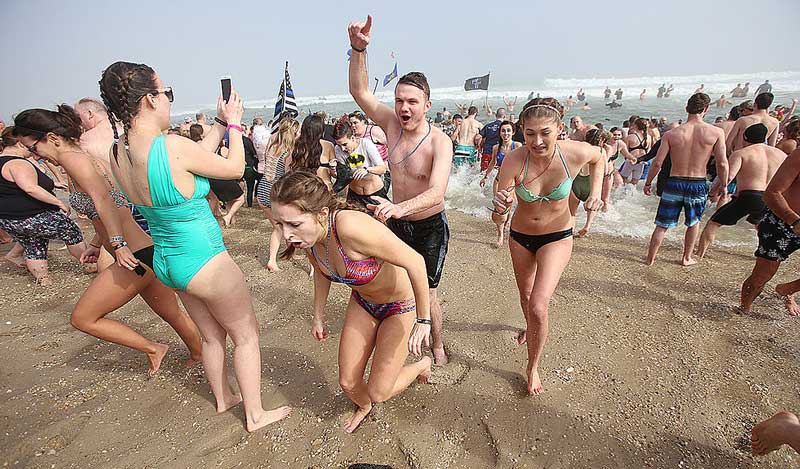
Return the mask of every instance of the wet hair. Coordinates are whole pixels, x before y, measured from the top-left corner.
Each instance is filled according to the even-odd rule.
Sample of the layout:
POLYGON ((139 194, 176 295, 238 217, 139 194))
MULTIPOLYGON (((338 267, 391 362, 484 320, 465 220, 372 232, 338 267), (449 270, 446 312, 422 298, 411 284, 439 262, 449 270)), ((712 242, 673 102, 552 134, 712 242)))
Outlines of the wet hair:
POLYGON ((48 133, 52 133, 61 137, 74 144, 78 144, 82 131, 80 117, 72 107, 66 104, 62 104, 57 106, 57 111, 52 111, 44 109, 29 109, 22 112, 14 117, 14 136, 20 137, 23 136, 41 139, 48 133))
POLYGON ((291 154, 294 148, 297 139, 297 135, 300 125, 297 120, 289 118, 290 119, 283 119, 280 123, 277 131, 271 140, 267 149, 267 152, 274 156, 284 157, 287 154, 291 154))
POLYGON ((291 170, 293 171, 305 169, 314 172, 320 167, 320 157, 323 151, 321 142, 324 132, 324 121, 322 117, 318 115, 312 115, 305 118, 301 126, 300 135, 296 141, 293 149, 292 156, 291 170))
POLYGON ((586 132, 585 141, 591 145, 600 147, 603 143, 607 142, 610 138, 610 134, 602 129, 596 128, 592 128, 586 132))
POLYGON ((641 144, 645 147, 649 147, 649 135, 647 131, 648 129, 648 120, 644 118, 638 118, 634 121, 633 126, 634 128, 642 132, 643 138, 641 144))
POLYGON ((599 122, 594 125, 597 129, 603 130, 604 126, 603 123, 599 122))
POLYGON ((193 141, 198 142, 202 140, 203 138, 204 129, 202 125, 198 124, 192 124, 189 129, 189 138, 193 141))
POLYGON ((352 126, 347 118, 342 118, 337 121, 334 125, 332 135, 334 140, 338 140, 341 138, 351 138, 354 134, 352 126))
POLYGON ((396 86, 403 84, 409 85, 417 88, 421 90, 425 96, 426 100, 430 100, 430 88, 426 77, 423 73, 419 72, 409 72, 399 78, 396 86))
POLYGON ((524 105, 523 109, 519 116, 519 121, 523 123, 530 118, 547 118, 552 120, 561 125, 564 114, 564 108, 556 98, 549 97, 543 98, 534 98, 524 105))
POLYGON ((764 124, 760 123, 756 123, 747 127, 743 133, 743 139, 749 143, 757 144, 758 143, 764 143, 766 139, 768 132, 768 128, 764 124))
POLYGON ((138 114, 143 97, 156 91, 156 82, 155 71, 147 65, 120 61, 114 63, 104 70, 99 83, 102 99, 109 111, 109 116, 115 139, 119 138, 114 120, 122 122, 125 133, 130 129, 132 119, 138 114))
POLYGON ((755 97, 755 104, 756 108, 761 110, 768 109, 772 104, 774 99, 774 95, 769 92, 764 92, 755 97))
POLYGON ((12 147, 18 144, 19 142, 18 138, 14 134, 14 126, 9 126, 4 129, 0 135, 0 152, 4 151, 8 147, 12 147))
POLYGON ((468 116, 475 115, 479 114, 478 113, 478 110, 476 106, 470 106, 468 109, 468 116))
POLYGON ((624 121, 622 124, 622 128, 629 128, 630 126, 630 125, 629 121, 624 121))
POLYGON ((735 121, 740 117, 740 110, 738 104, 737 106, 733 106, 730 110, 728 116, 728 120, 735 121))
MULTIPOLYGON (((336 211, 345 209, 365 211, 338 198, 330 191, 322 180, 313 172, 303 169, 286 174, 277 180, 272 187, 270 198, 273 205, 278 204, 292 205, 304 213, 317 214, 324 208, 328 208, 331 214, 336 211)), ((288 261, 293 255, 296 249, 289 243, 287 247, 281 254, 281 258, 288 261)))
POLYGON ((695 115, 703 112, 707 109, 711 102, 710 97, 706 94, 701 92, 694 94, 688 99, 686 109, 687 113, 695 115))
POLYGON ((784 129, 784 139, 796 139, 800 138, 800 119, 795 118, 789 120, 784 129))

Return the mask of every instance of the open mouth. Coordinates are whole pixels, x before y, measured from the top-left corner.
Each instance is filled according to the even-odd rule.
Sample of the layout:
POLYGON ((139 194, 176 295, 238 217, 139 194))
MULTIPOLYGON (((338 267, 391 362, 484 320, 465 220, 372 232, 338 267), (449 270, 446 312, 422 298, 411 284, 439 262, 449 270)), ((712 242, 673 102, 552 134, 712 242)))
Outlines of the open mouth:
POLYGON ((301 248, 303 244, 302 241, 293 241, 289 243, 291 244, 293 248, 298 249, 300 249, 301 248))
POLYGON ((407 115, 402 115, 404 116, 400 116, 401 120, 404 122, 409 122, 411 118, 411 116, 407 115))

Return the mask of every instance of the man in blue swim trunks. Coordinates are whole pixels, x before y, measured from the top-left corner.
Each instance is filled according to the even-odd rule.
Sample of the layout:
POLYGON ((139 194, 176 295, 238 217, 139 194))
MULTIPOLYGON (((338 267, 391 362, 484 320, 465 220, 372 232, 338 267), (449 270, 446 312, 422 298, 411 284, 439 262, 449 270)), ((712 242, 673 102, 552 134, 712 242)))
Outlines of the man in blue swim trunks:
MULTIPOLYGON (((708 183, 706 179, 706 167, 713 153, 719 179, 726 182, 729 170, 725 147, 725 136, 723 130, 703 121, 711 101, 707 94, 700 92, 689 97, 686 108, 688 115, 686 122, 664 134, 661 145, 649 171, 644 188, 644 194, 652 195, 651 183, 660 170, 667 154, 671 157, 672 164, 659 205, 655 221, 656 226, 651 237, 646 261, 646 265, 653 265, 667 230, 677 226, 682 208, 687 229, 685 234, 683 256, 680 265, 687 266, 698 263, 692 256, 700 231, 699 222, 704 212, 709 194, 708 183)), ((716 190, 723 196, 727 193, 727 187, 721 183, 716 190)))

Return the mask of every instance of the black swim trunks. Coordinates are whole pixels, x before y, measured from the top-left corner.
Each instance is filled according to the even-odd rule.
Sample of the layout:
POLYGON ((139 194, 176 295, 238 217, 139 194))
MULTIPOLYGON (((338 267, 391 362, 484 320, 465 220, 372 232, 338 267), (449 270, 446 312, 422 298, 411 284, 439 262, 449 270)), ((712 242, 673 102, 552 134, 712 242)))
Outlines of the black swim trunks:
POLYGON ((758 236, 759 244, 758 248, 755 252, 755 256, 773 261, 782 262, 788 259, 791 254, 800 248, 800 237, 794 232, 792 228, 767 208, 765 216, 758 226, 758 236))
POLYGON ((426 266, 429 289, 437 288, 441 278, 444 263, 448 248, 450 233, 446 215, 443 211, 424 219, 415 221, 392 219, 387 220, 387 225, 395 235, 423 256, 426 266))
POLYGON ((389 198, 386 191, 385 186, 377 191, 371 194, 367 194, 363 195, 355 193, 352 189, 348 191, 347 197, 347 201, 356 205, 366 208, 366 205, 369 204, 378 205, 380 202, 372 198, 375 196, 380 197, 388 200, 389 198))
POLYGON ((734 225, 745 216, 748 216, 747 221, 757 225, 763 218, 766 211, 766 206, 763 200, 763 191, 743 190, 733 197, 732 200, 718 209, 711 218, 712 221, 721 225, 730 226, 734 225))

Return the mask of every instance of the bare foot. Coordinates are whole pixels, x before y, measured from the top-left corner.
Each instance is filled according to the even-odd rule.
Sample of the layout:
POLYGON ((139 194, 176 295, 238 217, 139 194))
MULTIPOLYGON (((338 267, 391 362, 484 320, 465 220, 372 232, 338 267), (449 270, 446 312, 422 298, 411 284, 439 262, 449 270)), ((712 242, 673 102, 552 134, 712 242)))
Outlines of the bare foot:
POLYGON ((439 348, 432 348, 432 352, 434 356, 434 362, 437 366, 441 366, 449 364, 449 359, 443 347, 439 348))
POLYGON ((800 307, 795 301, 792 293, 789 289, 786 284, 780 284, 775 287, 775 292, 783 298, 784 304, 788 314, 791 316, 796 316, 800 315, 800 307))
POLYGON ((200 357, 195 357, 193 356, 184 363, 184 367, 187 368, 193 367, 195 365, 202 362, 202 358, 200 357))
POLYGON ((588 229, 584 228, 582 228, 582 229, 578 231, 578 233, 573 236, 576 238, 580 238, 585 237, 588 233, 588 229))
POLYGON ((343 428, 344 432, 349 434, 356 430, 356 429, 373 408, 371 402, 368 407, 362 408, 358 408, 345 422, 343 428))
POLYGON ((656 259, 649 259, 645 258, 643 262, 644 262, 646 266, 651 266, 654 264, 655 260, 656 259))
POLYGON ((526 343, 527 341, 527 334, 526 330, 523 330, 519 331, 516 337, 516 340, 518 345, 522 345, 526 343))
POLYGON ((784 411, 776 414, 772 417, 759 423, 752 429, 751 436, 752 453, 756 455, 764 455, 779 448, 790 440, 790 435, 795 434, 800 430, 800 422, 794 414, 784 411))
POLYGON ((266 266, 267 270, 271 273, 277 272, 282 270, 278 265, 276 261, 269 261, 266 266))
POLYGON ((7 255, 3 257, 3 261, 4 260, 15 265, 16 266, 21 268, 25 266, 25 261, 24 256, 15 257, 11 257, 7 255))
POLYGON ((222 217, 224 224, 225 227, 227 228, 231 226, 232 224, 232 216, 231 218, 230 214, 227 214, 222 217))
POLYGON ((48 287, 53 285, 53 280, 47 275, 34 279, 36 284, 44 287, 48 287))
POLYGON ((539 375, 538 370, 532 370, 528 372, 528 393, 533 396, 537 396, 543 393, 544 391, 539 375))
POLYGON ((228 398, 224 398, 217 401, 217 413, 223 413, 232 408, 236 406, 242 402, 242 398, 241 394, 231 394, 228 398))
POLYGON ((684 266, 689 266, 697 264, 699 262, 695 259, 690 257, 690 258, 687 259, 685 258, 681 260, 681 265, 684 266))
POLYGON ((164 344, 156 343, 155 342, 154 346, 157 350, 153 353, 148 353, 148 358, 150 362, 150 368, 148 372, 148 376, 153 376, 159 369, 162 361, 170 346, 164 344))
POLYGON ((279 421, 287 417, 291 412, 291 407, 287 406, 282 406, 269 411, 265 411, 260 418, 256 419, 252 424, 248 421, 246 426, 248 432, 252 432, 271 424, 279 421))
POLYGON ((432 361, 430 357, 424 356, 418 363, 426 362, 425 368, 423 369, 417 377, 417 382, 421 384, 427 384, 431 376, 432 372, 432 361))

